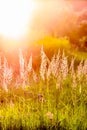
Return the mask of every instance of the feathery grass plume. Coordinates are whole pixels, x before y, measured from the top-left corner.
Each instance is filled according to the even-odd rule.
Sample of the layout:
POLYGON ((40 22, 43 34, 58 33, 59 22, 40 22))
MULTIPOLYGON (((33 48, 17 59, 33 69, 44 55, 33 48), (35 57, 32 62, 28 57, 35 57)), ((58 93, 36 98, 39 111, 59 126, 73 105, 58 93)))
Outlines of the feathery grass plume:
POLYGON ((48 67, 46 77, 47 75, 47 79, 48 81, 51 74, 51 61, 48 67))
POLYGON ((77 84, 76 78, 75 67, 74 69, 75 63, 75 58, 72 58, 71 63, 69 68, 69 72, 71 76, 72 80, 72 88, 76 88, 77 84))
POLYGON ((22 52, 21 48, 20 50, 19 48, 19 57, 20 69, 20 77, 23 78, 24 78, 24 58, 22 52))
POLYGON ((67 77, 68 73, 68 60, 66 56, 65 55, 64 50, 63 52, 61 62, 60 69, 61 75, 62 73, 62 78, 65 79, 67 77))
POLYGON ((83 73, 83 60, 81 60, 81 61, 77 67, 77 77, 80 82, 81 77, 82 79, 83 73))
POLYGON ((62 87, 62 75, 60 73, 57 78, 56 89, 59 89, 57 88, 61 89, 62 87))
POLYGON ((87 60, 85 60, 83 66, 83 73, 86 77, 87 79, 87 60))
POLYGON ((47 70, 47 57, 43 49, 43 47, 42 45, 41 52, 41 62, 40 71, 40 75, 43 81, 44 79, 45 81, 45 77, 47 70))
POLYGON ((51 74, 55 77, 57 77, 57 70, 58 64, 56 60, 56 56, 54 54, 49 65, 47 72, 47 78, 48 80, 51 74))
POLYGON ((8 91, 7 85, 11 83, 13 74, 12 68, 9 68, 8 65, 7 59, 4 57, 3 71, 3 80, 2 78, 3 89, 6 91, 8 91))
POLYGON ((47 72, 47 78, 48 80, 51 74, 54 76, 55 76, 55 68, 56 56, 54 54, 49 65, 47 72))
POLYGON ((28 72, 31 72, 32 70, 32 53, 29 60, 28 67, 27 68, 28 72))
POLYGON ((25 88, 25 82, 26 78, 25 71, 25 65, 24 58, 22 52, 21 48, 20 50, 19 48, 19 58, 20 70, 20 80, 22 80, 22 87, 25 88))
POLYGON ((57 78, 59 72, 60 62, 60 49, 56 57, 54 54, 49 65, 47 73, 47 78, 48 80, 51 74, 55 77, 57 78))
POLYGON ((71 75, 72 78, 73 76, 73 75, 75 72, 74 66, 75 62, 75 58, 72 58, 70 66, 69 71, 71 75))
POLYGON ((56 57, 55 70, 55 77, 57 78, 59 73, 60 65, 60 51, 59 49, 57 56, 56 57))
POLYGON ((77 74, 73 73, 72 80, 72 88, 76 88, 77 84, 76 75, 77 74))
POLYGON ((13 72, 12 68, 8 68, 7 71, 7 81, 6 79, 7 84, 10 84, 12 80, 13 72))
POLYGON ((55 70, 56 66, 56 58, 55 54, 52 58, 51 63, 51 71, 53 76, 55 77, 56 71, 55 73, 56 68, 55 70))

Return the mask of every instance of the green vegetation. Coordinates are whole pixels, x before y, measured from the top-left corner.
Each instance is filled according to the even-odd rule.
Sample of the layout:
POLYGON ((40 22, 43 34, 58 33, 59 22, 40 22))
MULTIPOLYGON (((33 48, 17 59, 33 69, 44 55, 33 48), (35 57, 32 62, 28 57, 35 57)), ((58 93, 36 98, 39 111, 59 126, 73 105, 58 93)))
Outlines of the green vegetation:
MULTIPOLYGON (((83 61, 82 61, 77 65, 75 67, 75 59, 71 59, 70 63, 69 64, 68 59, 64 52, 62 53, 58 52, 58 54, 53 56, 51 60, 52 61, 49 61, 42 47, 41 52, 41 60, 40 73, 39 71, 37 75, 31 65, 31 56, 28 68, 28 71, 30 67, 31 72, 29 72, 30 77, 28 82, 24 85, 25 81, 24 77, 19 87, 18 84, 13 83, 9 85, 7 83, 7 89, 5 85, 4 87, 0 89, 0 130, 53 130, 86 130, 87 128, 87 60, 83 61)), ((21 73, 23 70, 23 65, 24 64, 20 63, 21 73)), ((22 77, 24 73, 25 75, 26 70, 24 70, 24 71, 20 77, 20 81, 22 77)), ((20 57, 22 62, 23 59, 22 52, 20 57)))
POLYGON ((87 58, 87 53, 86 52, 78 51, 73 51, 72 50, 71 55, 77 58, 77 60, 81 61, 82 60, 86 60, 87 58))
POLYGON ((66 78, 68 79, 63 82, 62 88, 59 89, 56 85, 56 83, 55 79, 51 80, 53 82, 47 83, 41 82, 30 87, 28 86, 27 90, 24 90, 20 88, 16 90, 9 90, 9 92, 8 93, 1 91, 0 94, 0 129, 5 130, 10 129, 8 130, 13 130, 17 129, 18 130, 23 129, 30 130, 34 130, 38 129, 42 130, 46 129, 55 130, 75 130, 79 129, 82 130, 86 130, 87 128, 87 87, 87 81, 85 84, 85 80, 80 84, 78 83, 76 87, 77 88, 72 88, 71 82, 70 78, 66 78))
MULTIPOLYGON (((46 26, 46 30, 49 35, 28 46, 28 48, 24 50, 25 55, 20 48, 19 55, 17 50, 15 50, 15 53, 13 52, 8 56, 3 52, 0 57, 0 130, 87 130, 87 13, 86 9, 81 12, 74 12, 71 6, 69 9, 65 7, 64 9, 60 8, 58 12, 59 13, 55 20, 54 16, 51 23, 49 19, 48 25, 44 23, 46 26), (9 56, 13 55, 15 54, 15 58, 9 56), (8 63, 7 58, 9 61, 8 63), (44 51, 43 49, 44 46, 44 51), (41 58, 40 56, 41 53, 41 58)), ((2 51, 2 43, 1 41, 0 48, 2 51)), ((38 33, 41 26, 37 24, 39 26, 38 33)), ((44 17, 41 21, 45 21, 44 17)))
POLYGON ((44 44, 43 45, 47 50, 47 48, 51 49, 54 48, 58 49, 59 48, 70 49, 71 46, 69 40, 66 38, 57 38, 49 36, 48 36, 43 39, 38 41, 37 43, 40 45, 44 44))

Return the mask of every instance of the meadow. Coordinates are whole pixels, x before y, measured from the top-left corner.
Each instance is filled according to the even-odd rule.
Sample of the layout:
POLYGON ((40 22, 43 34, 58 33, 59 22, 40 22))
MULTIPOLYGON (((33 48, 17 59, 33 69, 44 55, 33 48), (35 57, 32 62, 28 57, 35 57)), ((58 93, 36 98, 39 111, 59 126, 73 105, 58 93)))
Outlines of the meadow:
POLYGON ((4 57, 3 65, 1 59, 0 60, 0 115, 0 130, 86 130, 87 128, 87 59, 76 62, 75 56, 69 57, 63 49, 62 51, 58 48, 58 53, 53 55, 50 60, 44 50, 43 45, 41 48, 41 60, 39 69, 37 70, 34 69, 32 63, 33 59, 31 55, 27 64, 25 60, 21 48, 19 51, 19 72, 15 77, 12 67, 8 65, 8 60, 4 57))
POLYGON ((87 130, 87 1, 85 0, 2 0, 0 3, 0 130, 87 130))

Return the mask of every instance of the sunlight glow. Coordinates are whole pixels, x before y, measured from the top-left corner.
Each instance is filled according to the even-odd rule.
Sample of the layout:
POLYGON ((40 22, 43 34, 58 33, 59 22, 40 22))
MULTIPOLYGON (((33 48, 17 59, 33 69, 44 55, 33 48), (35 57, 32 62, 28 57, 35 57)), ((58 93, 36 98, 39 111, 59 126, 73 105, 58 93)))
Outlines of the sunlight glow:
POLYGON ((29 28, 29 24, 31 20, 33 12, 36 6, 36 3, 32 1, 34 0, 0 0, 0 35, 4 36, 5 38, 18 40, 22 38, 25 34, 26 36, 27 31, 29 28))

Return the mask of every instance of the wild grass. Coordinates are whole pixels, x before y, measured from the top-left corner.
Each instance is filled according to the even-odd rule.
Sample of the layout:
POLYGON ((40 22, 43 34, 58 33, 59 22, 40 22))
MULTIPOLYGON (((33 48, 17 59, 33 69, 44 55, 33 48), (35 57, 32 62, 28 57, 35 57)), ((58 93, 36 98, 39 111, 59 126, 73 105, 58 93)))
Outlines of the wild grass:
POLYGON ((51 60, 49 60, 44 51, 42 46, 41 51, 41 65, 39 71, 40 72, 35 72, 32 65, 32 56, 31 56, 28 64, 25 64, 25 61, 21 49, 19 55, 19 59, 20 69, 18 77, 13 84, 14 74, 9 69, 10 69, 5 58, 4 62, 4 66, 2 63, 1 66, 1 70, 0 70, 3 77, 0 81, 4 82, 1 82, 0 97, 0 130, 54 130, 86 130, 87 128, 87 60, 83 61, 82 61, 78 64, 75 63, 75 59, 73 58, 69 59, 66 55, 64 51, 62 53, 58 50, 58 54, 53 56, 51 60), (9 72, 7 77, 4 75, 5 71, 2 71, 6 69, 4 68, 8 68, 6 71, 9 72))

